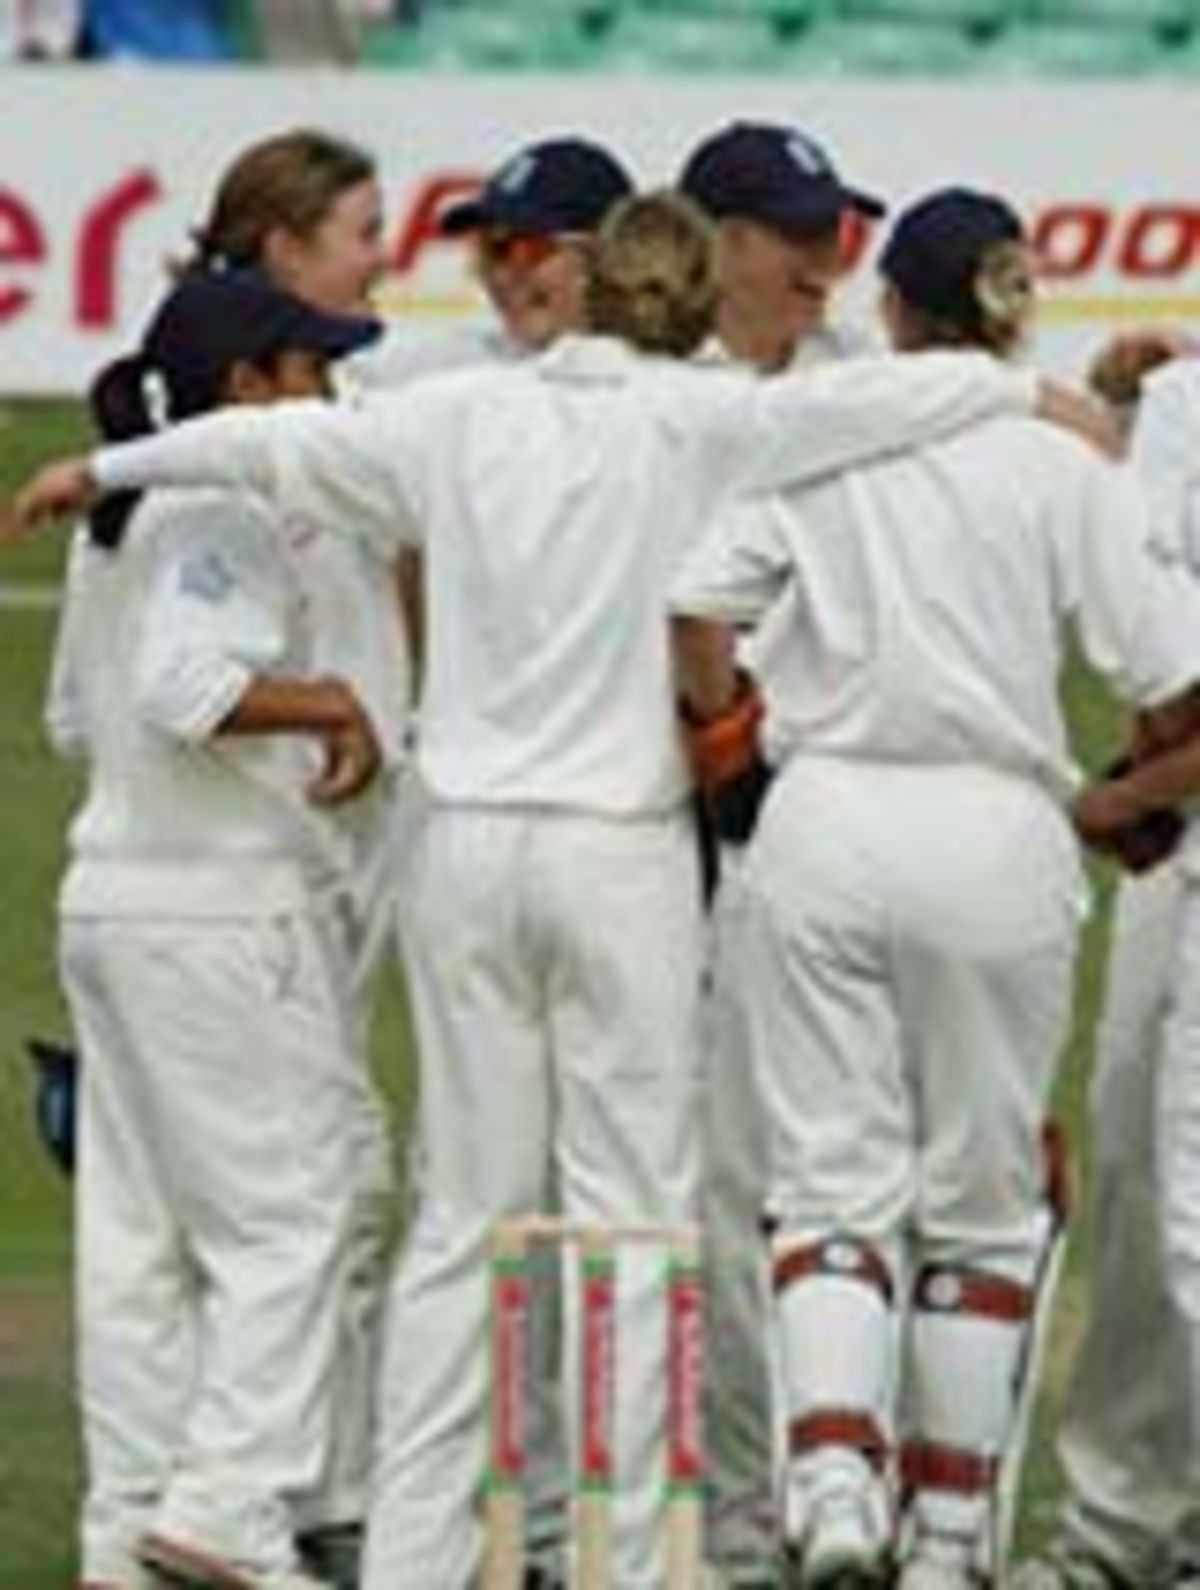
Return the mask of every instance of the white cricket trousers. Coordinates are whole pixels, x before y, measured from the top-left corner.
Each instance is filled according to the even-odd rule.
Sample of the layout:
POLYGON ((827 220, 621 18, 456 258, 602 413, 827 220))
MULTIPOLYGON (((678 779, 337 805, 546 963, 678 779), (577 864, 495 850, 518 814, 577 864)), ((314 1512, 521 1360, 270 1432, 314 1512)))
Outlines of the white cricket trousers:
POLYGON ((84 1578, 129 1581, 135 1542, 148 1529, 205 1547, 266 1577, 293 1566, 291 1500, 314 1487, 328 1456, 334 1371, 356 1194, 355 1144, 364 1080, 329 930, 313 911, 262 919, 178 920, 66 919, 61 928, 61 970, 84 1054, 80 1161, 76 1180, 79 1379, 88 1478, 82 1523, 84 1578))
MULTIPOLYGON (((390 1288, 386 1320, 380 1441, 367 1543, 365 1590, 468 1590, 480 1564, 488 1380, 488 1241, 496 1220, 537 1209, 552 1171, 566 1216, 588 1222, 694 1219, 697 1175, 696 1084, 702 927, 694 837, 685 816, 620 822, 562 812, 433 807, 412 862, 403 928, 411 999, 422 1060, 419 1132, 424 1158, 420 1205, 390 1288)), ((665 1343, 661 1254, 621 1254, 617 1296, 616 1584, 622 1590, 660 1590, 665 1343)))
POLYGON ((1200 1431, 1200 880, 1194 876, 1195 858, 1189 852, 1182 859, 1184 883, 1174 960, 1171 969, 1171 997, 1166 1019, 1157 1108, 1164 1250, 1169 1288, 1184 1321, 1189 1343, 1192 1432, 1200 1431))
POLYGON ((744 925, 749 897, 743 882, 744 852, 725 848, 721 857, 721 877, 710 920, 710 976, 704 1002, 702 1086, 702 1207, 705 1238, 706 1316, 705 1432, 709 1473, 708 1552, 728 1585, 763 1584, 776 1574, 779 1550, 771 1374, 768 1350, 767 1244, 763 1228, 767 1190, 767 1130, 753 1068, 751 1044, 741 993, 736 940, 744 925))
POLYGON ((1068 1482, 1061 1515, 1064 1533, 1130 1581, 1145 1587, 1169 1583, 1181 1520, 1198 1506, 1189 1481, 1192 1445, 1188 1336, 1169 1291, 1163 1255, 1156 1101, 1164 1025, 1169 1005, 1183 889, 1180 867, 1171 864, 1121 884, 1116 896, 1104 999, 1089 1090, 1089 1222, 1092 1233, 1087 1322, 1067 1393, 1057 1450, 1068 1482))
POLYGON ((409 826, 401 792, 412 783, 405 769, 399 778, 390 777, 357 804, 351 896, 340 916, 348 971, 340 976, 353 1017, 356 1057, 366 1069, 355 1126, 355 1217, 348 1264, 349 1283, 339 1341, 333 1432, 327 1463, 314 1492, 299 1499, 295 1511, 300 1531, 363 1522, 368 1504, 370 1455, 374 1440, 376 1394, 387 1260, 395 1224, 396 1180, 387 1114, 368 1067, 371 1029, 380 975, 386 959, 396 959, 395 935, 397 872, 409 826))
MULTIPOLYGON (((1044 1237, 1041 1131, 1071 1008, 1073 965, 1085 894, 1076 843, 1060 808, 1031 781, 972 767, 925 767, 796 757, 786 766, 771 793, 747 860, 747 929, 739 936, 740 980, 767 1120, 776 1294, 793 1461, 788 1534, 803 1533, 806 1501, 839 1466, 841 1430, 853 1426, 850 1467, 862 1480, 892 1435, 899 1366, 892 1304, 913 1312, 906 1403, 912 1404, 912 1440, 923 1448, 960 1453, 975 1473, 1003 1443, 1020 1332, 970 1310, 971 1289, 908 1297, 901 1259, 907 1249, 915 1275, 983 1275, 1006 1298, 1033 1281, 1044 1237)), ((982 1493, 961 1522, 972 1533, 982 1526, 982 1493)))

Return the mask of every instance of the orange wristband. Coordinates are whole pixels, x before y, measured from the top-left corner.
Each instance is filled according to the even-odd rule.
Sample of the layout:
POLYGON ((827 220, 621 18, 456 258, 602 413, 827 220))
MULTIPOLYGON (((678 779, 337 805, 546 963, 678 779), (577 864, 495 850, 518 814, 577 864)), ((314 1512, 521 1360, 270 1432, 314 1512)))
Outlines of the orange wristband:
POLYGON ((709 791, 720 787, 747 770, 760 757, 759 728, 765 713, 764 704, 756 683, 748 674, 740 674, 737 695, 721 713, 702 722, 688 721, 685 725, 689 756, 697 782, 702 790, 709 791))

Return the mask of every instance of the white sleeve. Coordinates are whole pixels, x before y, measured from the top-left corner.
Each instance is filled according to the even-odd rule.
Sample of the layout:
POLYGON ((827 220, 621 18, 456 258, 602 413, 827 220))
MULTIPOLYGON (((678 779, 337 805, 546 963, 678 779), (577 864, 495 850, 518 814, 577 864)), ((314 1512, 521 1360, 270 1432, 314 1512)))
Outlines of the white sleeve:
POLYGON ((1181 563, 1200 576, 1200 363, 1178 360, 1146 380, 1131 441, 1130 458, 1142 482, 1150 508, 1150 545, 1164 561, 1181 563))
POLYGON ((277 533, 261 511, 230 496, 223 511, 215 512, 213 497, 185 506, 157 533, 155 573, 151 581, 133 669, 134 709, 143 722, 172 737, 194 743, 208 739, 233 709, 255 676, 279 666, 286 654, 288 635, 288 597, 277 533))
POLYGON ((672 584, 668 603, 673 614, 718 619, 737 625, 755 624, 773 605, 792 575, 793 562, 788 542, 780 532, 778 514, 771 499, 742 502, 719 514, 693 552, 687 557, 672 584))
POLYGON ((1123 700, 1143 707, 1158 704, 1200 682, 1200 584, 1179 565, 1164 564, 1149 548, 1149 519, 1145 502, 1132 473, 1087 454, 1071 489, 1070 510, 1064 514, 1059 573, 1067 610, 1074 617, 1085 655, 1123 700))
POLYGON ((1007 366, 987 353, 931 351, 925 353, 863 357, 751 381, 724 381, 710 399, 700 393, 700 422, 719 490, 776 491, 931 442, 990 418, 1034 413, 1040 384, 1036 373, 1007 366))
POLYGON ((182 423, 166 431, 128 443, 99 448, 91 456, 90 469, 98 485, 105 490, 209 486, 253 489, 284 511, 300 512, 330 529, 365 541, 380 555, 391 560, 403 545, 420 543, 420 522, 404 476, 419 467, 420 449, 409 444, 399 399, 381 398, 352 406, 313 401, 279 403, 261 407, 232 407, 182 423))
POLYGON ((79 674, 79 603, 82 598, 88 555, 87 531, 81 527, 74 532, 69 551, 64 586, 64 594, 54 641, 43 713, 44 725, 52 747, 60 757, 81 758, 88 755, 90 747, 86 712, 79 674))

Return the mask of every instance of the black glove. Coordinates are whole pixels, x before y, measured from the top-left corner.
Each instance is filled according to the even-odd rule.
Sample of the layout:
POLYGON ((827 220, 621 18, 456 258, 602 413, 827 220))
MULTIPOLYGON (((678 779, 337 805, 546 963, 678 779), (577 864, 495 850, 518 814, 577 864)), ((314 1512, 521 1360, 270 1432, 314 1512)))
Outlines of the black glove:
POLYGON ((762 806, 775 777, 775 770, 760 754, 746 767, 732 777, 707 791, 707 802, 714 830, 720 841, 733 846, 745 845, 752 838, 762 806))
MULTIPOLYGON (((1180 811, 1172 807, 1158 807, 1147 812, 1126 826, 1107 835, 1098 848, 1118 862, 1122 869, 1136 875, 1146 872, 1168 859, 1177 850, 1186 829, 1186 820, 1180 811)), ((1103 775, 1104 780, 1116 780, 1129 773, 1133 765, 1130 757, 1122 756, 1107 767, 1103 775)))
POLYGON ((45 1150, 64 1174, 71 1175, 75 1167, 77 1127, 78 1056, 70 1046, 39 1038, 25 1040, 25 1048, 36 1069, 34 1110, 37 1132, 45 1150))

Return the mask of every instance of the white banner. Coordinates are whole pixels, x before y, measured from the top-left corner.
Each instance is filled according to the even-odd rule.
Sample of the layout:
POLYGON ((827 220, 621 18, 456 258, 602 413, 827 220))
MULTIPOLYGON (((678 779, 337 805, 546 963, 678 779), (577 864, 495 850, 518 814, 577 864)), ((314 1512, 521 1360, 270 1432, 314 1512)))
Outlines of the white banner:
MULTIPOLYGON (((395 270, 385 296, 389 313, 425 318, 479 311, 461 246, 436 239, 432 223, 439 206, 524 141, 554 133, 582 131, 611 144, 646 183, 669 182, 697 139, 735 117, 796 121, 829 145, 845 177, 900 204, 933 187, 960 182, 1002 190, 1029 218, 1047 265, 1040 361, 1071 371, 1119 325, 1200 320, 1200 196, 1194 152, 1183 131, 1200 120, 1200 93, 1176 85, 984 82, 962 85, 772 79, 664 79, 649 75, 502 78, 377 72, 9 67, 0 90, 0 391, 77 392, 100 363, 133 341, 162 285, 165 262, 182 253, 223 166, 245 143, 288 126, 315 124, 350 135, 378 154, 388 202, 388 237, 395 270)), ((847 292, 855 313, 871 313, 870 267, 861 261, 847 292)))

